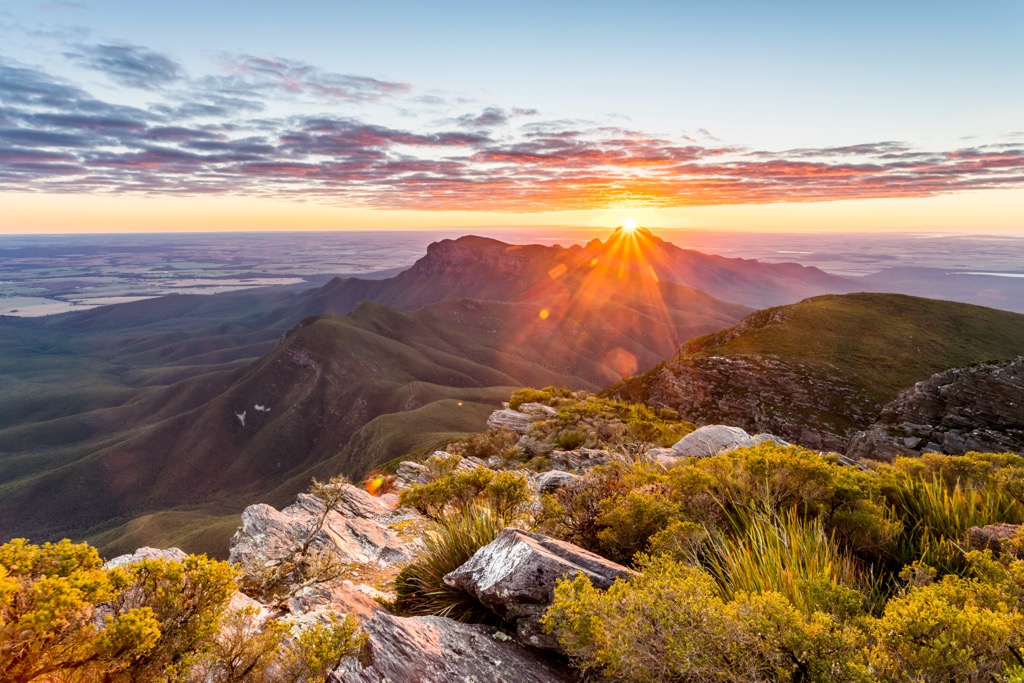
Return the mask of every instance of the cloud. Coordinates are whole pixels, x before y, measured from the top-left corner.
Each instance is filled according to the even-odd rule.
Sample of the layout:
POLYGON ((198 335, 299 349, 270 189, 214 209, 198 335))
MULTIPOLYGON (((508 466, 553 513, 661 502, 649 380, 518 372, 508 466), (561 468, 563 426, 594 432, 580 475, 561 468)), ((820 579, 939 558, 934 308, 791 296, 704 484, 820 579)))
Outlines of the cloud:
POLYGON ((80 45, 75 52, 66 53, 67 57, 88 68, 104 73, 112 80, 120 84, 130 87, 150 90, 159 88, 183 79, 184 73, 180 65, 168 56, 143 47, 126 44, 101 44, 88 46, 80 45))
MULTIPOLYGON (((1024 187, 1024 142, 1004 137, 996 144, 966 144, 953 149, 919 149, 899 141, 871 141, 827 147, 765 150, 726 144, 708 135, 667 137, 629 128, 572 119, 542 118, 536 111, 467 105, 446 119, 427 125, 387 126, 371 118, 331 113, 287 117, 268 115, 275 98, 309 97, 328 103, 378 103, 391 108, 413 106, 432 113, 436 104, 417 104, 417 94, 404 84, 323 72, 303 63, 247 57, 235 62, 232 73, 189 79, 172 68, 175 86, 155 93, 158 102, 138 108, 100 100, 77 86, 33 68, 0 60, 0 190, 156 194, 229 194, 313 201, 345 206, 439 210, 523 211, 824 201, 884 197, 920 197, 971 190, 1024 187)), ((145 48, 131 48, 118 64, 158 63, 145 48)))
POLYGON ((231 93, 247 95, 262 92, 274 91, 290 95, 303 95, 326 100, 339 100, 353 102, 372 102, 410 91, 411 85, 367 77, 326 72, 304 62, 278 58, 268 58, 242 55, 237 57, 224 57, 222 66, 223 74, 206 78, 204 85, 211 90, 227 94, 231 93))
POLYGON ((462 126, 472 128, 489 128, 506 125, 509 120, 509 116, 503 109, 496 107, 486 107, 484 111, 477 115, 469 114, 464 115, 455 119, 455 122, 462 126))

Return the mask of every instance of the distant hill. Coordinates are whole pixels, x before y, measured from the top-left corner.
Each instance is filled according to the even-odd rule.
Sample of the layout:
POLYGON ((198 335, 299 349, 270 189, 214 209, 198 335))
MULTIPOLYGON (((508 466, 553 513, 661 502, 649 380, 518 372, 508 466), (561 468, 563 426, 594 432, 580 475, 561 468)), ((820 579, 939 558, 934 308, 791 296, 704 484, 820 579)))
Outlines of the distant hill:
POLYGON ((1010 360, 1024 353, 1024 315, 970 305, 898 295, 861 293, 838 296, 819 296, 792 305, 763 310, 749 316, 738 325, 688 342, 672 359, 643 374, 627 379, 611 388, 610 392, 655 405, 677 409, 686 418, 702 424, 721 422, 756 431, 767 431, 811 447, 845 450, 848 438, 856 431, 866 429, 900 391, 943 370, 989 360, 1010 360))

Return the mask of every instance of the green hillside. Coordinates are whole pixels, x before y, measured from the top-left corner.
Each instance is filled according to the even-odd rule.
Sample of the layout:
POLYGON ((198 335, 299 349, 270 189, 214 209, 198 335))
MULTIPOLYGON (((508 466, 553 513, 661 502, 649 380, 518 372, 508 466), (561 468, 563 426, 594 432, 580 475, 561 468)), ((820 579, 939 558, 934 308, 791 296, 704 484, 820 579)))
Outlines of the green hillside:
POLYGON ((899 295, 858 293, 815 297, 796 304, 759 311, 745 318, 739 325, 691 340, 670 360, 641 375, 623 381, 610 388, 611 393, 675 409, 696 422, 724 422, 759 431, 770 431, 815 447, 842 448, 850 431, 865 428, 896 393, 937 372, 982 361, 1011 359, 1024 354, 1024 315, 971 305, 899 295))

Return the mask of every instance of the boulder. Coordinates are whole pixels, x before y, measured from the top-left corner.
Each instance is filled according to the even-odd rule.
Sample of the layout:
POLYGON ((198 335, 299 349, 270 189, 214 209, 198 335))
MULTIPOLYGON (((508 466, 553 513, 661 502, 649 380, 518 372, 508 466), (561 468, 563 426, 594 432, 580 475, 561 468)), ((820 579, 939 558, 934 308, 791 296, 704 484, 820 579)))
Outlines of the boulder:
POLYGON ((791 443, 769 433, 757 433, 738 443, 735 447, 728 450, 733 450, 741 448, 751 448, 766 443, 771 443, 781 447, 789 447, 791 443))
POLYGON ((515 624, 517 632, 524 642, 537 648, 559 650, 557 641, 541 629, 539 620, 554 599, 554 588, 558 580, 582 572, 597 588, 606 589, 618 578, 635 576, 636 572, 572 544, 542 535, 507 527, 489 544, 481 548, 463 565, 443 578, 445 583, 468 592, 505 621, 515 624))
POLYGON ((530 402, 528 403, 524 403, 519 406, 519 412, 521 412, 536 416, 540 418, 544 418, 554 416, 558 414, 558 410, 545 404, 534 402, 530 402))
POLYGON ((185 559, 186 553, 178 548, 174 547, 167 549, 158 549, 150 547, 143 547, 138 549, 133 553, 120 555, 106 562, 103 566, 104 570, 123 566, 146 560, 158 560, 181 561, 185 559))
POLYGON ((481 459, 474 456, 466 456, 461 459, 457 467, 457 471, 471 471, 481 467, 487 467, 486 463, 481 459))
POLYGON ((567 683, 576 679, 566 668, 522 647, 502 631, 488 626, 461 623, 447 618, 430 616, 405 618, 379 612, 363 625, 370 638, 362 663, 348 659, 333 675, 333 679, 345 683, 469 683, 567 683))
POLYGON ((411 461, 403 461, 397 468, 395 473, 398 480, 407 485, 424 484, 429 481, 429 470, 425 465, 411 461))
POLYGON ((601 465, 605 465, 612 461, 613 455, 609 451, 601 449, 580 448, 572 451, 554 450, 548 456, 553 466, 557 469, 569 472, 580 472, 601 465))
POLYGON ((364 619, 369 618, 382 608, 377 600, 376 591, 372 587, 354 584, 348 580, 335 580, 304 587, 285 601, 286 612, 292 615, 308 615, 315 616, 323 614, 354 614, 364 619))
POLYGON ((678 452, 671 448, 651 448, 647 453, 648 460, 664 469, 667 469, 679 463, 680 457, 678 452))
POLYGON ((733 449, 750 440, 750 435, 744 430, 737 427, 722 425, 709 425, 700 428, 685 436, 671 447, 680 457, 704 457, 713 456, 725 451, 733 449))
POLYGON ((538 489, 541 494, 552 493, 573 481, 580 479, 579 475, 559 470, 552 470, 536 475, 535 482, 538 489))
POLYGON ((967 533, 967 544, 969 550, 989 550, 997 554, 1001 552, 1003 542, 1016 536, 1020 529, 1021 525, 1003 524, 995 524, 982 527, 971 527, 967 533))
MULTIPOLYGON (((312 548, 331 551, 346 563, 368 563, 388 565, 409 560, 414 553, 387 524, 409 515, 409 511, 395 511, 383 499, 372 496, 363 489, 346 484, 346 497, 336 509, 327 513, 323 527, 314 537, 312 548)), ((243 511, 241 527, 232 538, 229 557, 232 562, 244 566, 251 563, 262 564, 282 558, 301 540, 323 512, 324 502, 311 494, 300 494, 294 504, 280 511, 266 504, 251 505, 243 511)))
POLYGON ((519 434, 524 434, 529 431, 531 426, 538 418, 538 416, 510 409, 502 409, 494 412, 490 415, 487 421, 487 426, 491 429, 496 429, 507 428, 519 434))

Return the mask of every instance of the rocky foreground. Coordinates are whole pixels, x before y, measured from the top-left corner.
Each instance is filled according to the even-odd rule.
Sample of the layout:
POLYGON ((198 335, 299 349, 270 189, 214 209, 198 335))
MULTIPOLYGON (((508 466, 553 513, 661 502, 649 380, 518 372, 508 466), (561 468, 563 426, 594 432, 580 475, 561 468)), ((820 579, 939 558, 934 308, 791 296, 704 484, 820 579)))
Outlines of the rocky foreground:
MULTIPOLYGON (((232 609, 257 608, 262 621, 279 620, 295 629, 340 614, 357 615, 368 638, 362 657, 351 657, 332 673, 333 681, 441 683, 451 681, 505 681, 523 683, 578 680, 557 640, 542 629, 541 618, 552 602, 557 581, 583 573, 597 589, 606 589, 618 579, 631 579, 637 572, 567 542, 517 528, 506 528, 457 569, 444 576, 445 583, 475 598, 491 615, 491 625, 462 623, 442 616, 400 616, 391 612, 396 599, 393 583, 401 568, 419 554, 433 522, 414 510, 401 507, 394 491, 377 496, 350 484, 340 484, 328 495, 301 494, 294 503, 281 511, 265 504, 252 505, 243 512, 241 525, 231 542, 230 559, 243 573, 241 588, 231 603, 232 609), (268 591, 265 578, 301 551, 328 568, 316 580, 295 581, 268 591)), ((907 424, 908 416, 956 413, 956 392, 942 393, 942 387, 973 387, 1020 381, 1020 361, 1005 367, 981 366, 920 384, 895 402, 901 408, 890 411, 897 424, 907 424), (924 397, 945 396, 945 402, 924 397)), ((787 442, 769 433, 750 434, 733 425, 708 425, 690 432, 669 448, 651 448, 635 457, 667 469, 689 458, 707 457, 768 442, 787 447, 787 442)), ((589 469, 624 458, 618 451, 582 447, 552 450, 548 457, 551 470, 529 473, 529 485, 535 499, 571 484, 589 469)), ((528 447, 535 423, 552 417, 554 410, 540 403, 525 403, 516 410, 507 407, 494 413, 488 423, 492 431, 510 432, 528 447)), ((1018 526, 1003 525, 971 529, 969 544, 978 549, 998 549, 1000 541, 1015 536, 1018 526)), ((394 483, 398 491, 429 482, 434 475, 427 464, 409 461, 399 464, 394 483)), ((153 557, 181 559, 182 551, 144 549, 109 562, 113 566, 153 557)), ((502 459, 495 455, 486 461, 471 456, 459 459, 457 469, 502 468, 502 459)), ((876 428, 876 441, 892 433, 893 424, 876 428)), ((458 458, 443 451, 434 454, 440 460, 458 458)), ((905 440, 895 444, 896 449, 909 447, 905 440)), ((841 456, 842 464, 859 464, 841 456)))
MULTIPOLYGON (((394 599, 394 580, 402 566, 418 553, 432 522, 412 509, 400 507, 397 494, 372 495, 362 488, 344 483, 332 503, 309 493, 300 494, 294 503, 280 511, 266 504, 250 505, 242 514, 241 525, 231 541, 230 560, 250 579, 275 567, 305 544, 310 554, 331 559, 340 569, 327 579, 287 585, 272 593, 255 592, 245 578, 231 603, 231 609, 256 608, 262 621, 279 620, 297 629, 333 614, 355 614, 369 638, 363 656, 348 660, 331 675, 334 681, 446 683, 450 681, 506 681, 520 683, 577 680, 556 640, 542 630, 539 620, 553 599, 556 582, 582 572, 597 588, 607 588, 617 579, 637 575, 632 570, 564 541, 516 528, 507 528, 462 566, 445 577, 445 582, 470 594, 493 613, 496 626, 464 623, 438 616, 401 617, 388 610, 394 599)), ((652 448, 642 456, 666 468, 686 457, 706 456, 767 441, 786 443, 769 434, 750 435, 738 428, 714 424, 694 431, 670 448, 652 448)), ((581 448, 550 453, 551 470, 528 475, 535 497, 571 483, 589 469, 623 457, 611 450, 581 448)), ((488 423, 493 430, 509 429, 527 439, 532 423, 550 417, 554 410, 542 404, 525 404, 517 410, 496 410, 488 423)), ((400 490, 431 480, 427 466, 410 460, 398 466, 396 486, 400 490)), ((181 550, 143 548, 108 562, 111 567, 151 558, 182 559, 181 550)), ((457 466, 462 470, 501 465, 466 456, 457 466)))

